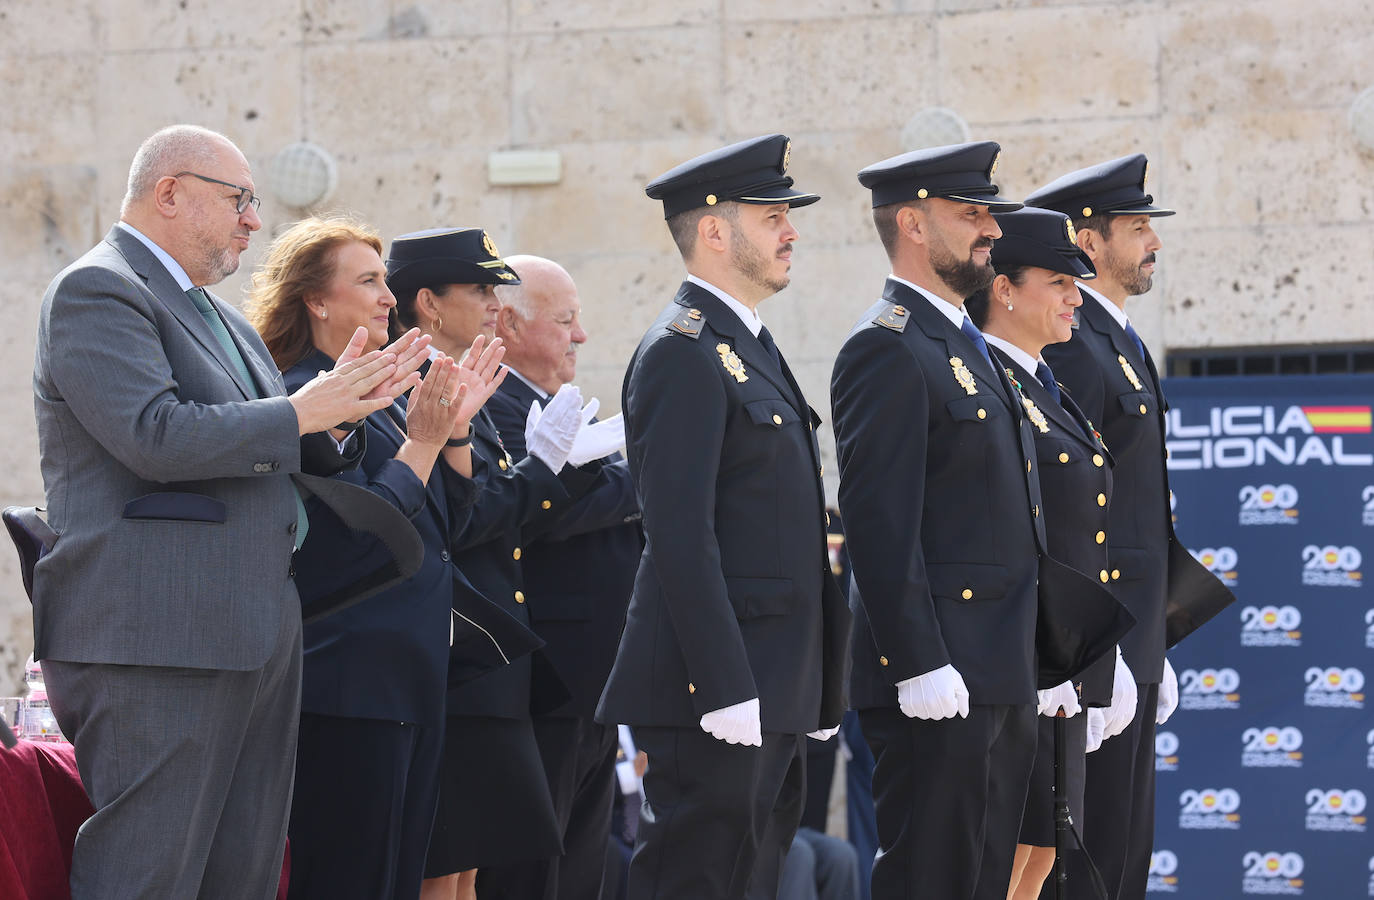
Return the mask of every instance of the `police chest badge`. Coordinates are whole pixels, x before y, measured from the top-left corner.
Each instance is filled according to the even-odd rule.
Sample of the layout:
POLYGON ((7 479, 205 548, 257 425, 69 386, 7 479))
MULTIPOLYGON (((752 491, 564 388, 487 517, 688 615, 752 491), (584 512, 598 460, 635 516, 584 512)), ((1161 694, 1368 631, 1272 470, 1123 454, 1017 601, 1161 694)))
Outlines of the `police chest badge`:
POLYGON ((1031 422, 1042 433, 1048 433, 1050 430, 1048 422, 1042 411, 1038 409, 1035 403, 1027 397, 1023 396, 1022 403, 1031 422))
POLYGON ((1124 355, 1118 354, 1118 361, 1125 376, 1136 390, 1141 390, 1143 386, 1134 369, 1124 355))
POLYGON ((718 343, 716 348, 724 368, 737 382, 742 383, 747 381, 748 377, 744 370, 742 362, 738 356, 727 343, 718 343))
POLYGON ((948 358, 956 380, 968 395, 976 395, 978 391, 976 383, 972 374, 960 357, 955 356, 948 358))

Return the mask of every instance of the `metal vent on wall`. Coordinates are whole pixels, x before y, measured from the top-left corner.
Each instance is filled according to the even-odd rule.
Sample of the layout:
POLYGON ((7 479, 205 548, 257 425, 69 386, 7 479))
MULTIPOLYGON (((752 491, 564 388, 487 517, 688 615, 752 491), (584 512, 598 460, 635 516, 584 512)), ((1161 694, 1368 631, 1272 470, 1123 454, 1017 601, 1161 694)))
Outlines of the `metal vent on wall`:
POLYGON ((1240 348, 1181 349, 1168 352, 1166 359, 1166 374, 1172 377, 1200 377, 1266 375, 1308 375, 1374 373, 1374 344, 1330 345, 1271 346, 1240 348))

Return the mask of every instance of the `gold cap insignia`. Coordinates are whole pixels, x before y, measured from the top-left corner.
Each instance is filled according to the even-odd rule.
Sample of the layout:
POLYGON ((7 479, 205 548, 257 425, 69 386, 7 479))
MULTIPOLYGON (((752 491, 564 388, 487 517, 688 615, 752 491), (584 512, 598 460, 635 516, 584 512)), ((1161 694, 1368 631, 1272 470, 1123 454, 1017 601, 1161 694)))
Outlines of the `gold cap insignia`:
POLYGON ((920 188, 917 193, 917 197, 920 199, 926 199, 928 196, 928 191, 924 188, 920 188))
POLYGON ((959 385, 965 390, 967 395, 976 395, 978 391, 976 382, 971 372, 966 366, 960 357, 949 357, 949 362, 953 371, 954 376, 959 385))
POLYGON ((1136 390, 1142 390, 1142 383, 1128 360, 1122 355, 1118 353, 1118 361, 1122 369, 1124 375, 1136 390))
POLYGON ((717 205, 718 200, 715 194, 708 194, 705 199, 706 204, 709 206, 717 205))
POLYGON ((995 154, 988 172, 988 178, 991 179, 997 169, 1000 159, 1000 151, 995 154))
POLYGON ((1091 217, 1093 213, 1093 209, 1089 206, 1085 206, 1082 210, 1083 217, 1091 217))
POLYGON ((782 162, 782 172, 785 174, 790 164, 791 146, 790 140, 788 140, 785 145, 785 149, 782 162))
POLYGON ((1142 190, 1148 182, 1148 169, 1149 165, 1148 160, 1143 168, 1142 175, 1142 190))
POLYGON ((1065 222, 1067 238, 1070 244, 1076 245, 1076 232, 1070 220, 1066 219, 1065 222))
POLYGON ((743 363, 728 343, 718 343, 716 348, 725 369, 737 382, 742 383, 747 381, 748 377, 744 370, 743 363))
POLYGON ((489 235, 484 231, 482 235, 482 245, 486 252, 493 258, 498 258, 499 254, 496 246, 489 235))

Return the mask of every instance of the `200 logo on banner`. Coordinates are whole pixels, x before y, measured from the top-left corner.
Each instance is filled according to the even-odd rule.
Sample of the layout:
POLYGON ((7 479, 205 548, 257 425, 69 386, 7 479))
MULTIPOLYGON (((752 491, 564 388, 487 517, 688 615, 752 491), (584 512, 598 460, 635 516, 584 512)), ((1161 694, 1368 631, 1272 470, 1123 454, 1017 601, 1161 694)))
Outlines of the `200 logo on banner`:
POLYGON ((1291 484, 1272 485, 1264 484, 1256 486, 1248 485, 1241 488, 1239 494, 1239 524, 1243 526, 1258 525, 1299 525, 1299 513, 1297 506, 1299 497, 1297 489, 1291 484))
POLYGON ((1304 705, 1310 707, 1363 709, 1365 677, 1359 668, 1322 667, 1312 666, 1303 673, 1305 682, 1304 705))
POLYGON ((1298 896, 1303 894, 1303 882, 1301 878, 1305 865, 1303 857, 1297 852, 1267 852, 1249 851, 1244 854, 1242 862, 1243 869, 1242 892, 1246 894, 1298 896))
POLYGON ((1240 793, 1232 788, 1185 789, 1180 795, 1179 802, 1180 807, 1179 828, 1197 830, 1238 830, 1240 826, 1240 816, 1238 812, 1241 801, 1240 793))
POLYGON ((1241 645, 1247 647, 1297 647, 1302 645, 1300 627, 1303 619, 1299 610, 1291 605, 1276 606, 1267 605, 1262 607, 1246 606, 1241 609, 1240 615, 1242 623, 1241 645))
POLYGON ((1177 674, 1180 691, 1180 707, 1185 710, 1215 710, 1240 708, 1240 676, 1235 668, 1223 668, 1185 669, 1177 674))
POLYGON ((1301 749, 1303 742, 1303 734, 1297 727, 1289 726, 1281 727, 1267 726, 1262 728, 1252 727, 1245 729, 1242 735, 1242 748, 1241 767, 1256 768, 1274 768, 1278 767, 1301 768, 1303 756, 1301 749))
POLYGON ((1366 795, 1358 789, 1324 789, 1312 788, 1305 794, 1306 814, 1306 829, 1310 831, 1334 831, 1363 833, 1366 829, 1366 795))
POLYGON ((1361 570, 1362 555, 1358 548, 1349 545, 1341 546, 1329 545, 1325 546, 1307 545, 1302 550, 1302 583, 1306 586, 1359 588, 1363 582, 1361 570))

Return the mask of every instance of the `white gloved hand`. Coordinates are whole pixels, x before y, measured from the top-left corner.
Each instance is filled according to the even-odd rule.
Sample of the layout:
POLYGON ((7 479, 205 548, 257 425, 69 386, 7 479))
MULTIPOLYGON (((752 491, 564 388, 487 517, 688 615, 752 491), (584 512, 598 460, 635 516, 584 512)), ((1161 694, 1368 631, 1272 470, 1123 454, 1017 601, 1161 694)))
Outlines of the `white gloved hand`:
POLYGON ((590 422, 599 407, 599 401, 594 397, 582 411, 583 424, 578 433, 568 459, 570 465, 579 466, 623 450, 626 444, 623 415, 619 413, 608 419, 594 423, 590 422))
POLYGON ((1091 707, 1086 710, 1086 733, 1087 739, 1085 752, 1090 753, 1100 748, 1103 741, 1106 717, 1104 708, 1091 707))
POLYGON ((730 744, 740 744, 748 746, 762 746, 759 698, 755 698, 707 713, 701 717, 700 724, 703 730, 714 737, 730 744))
POLYGON ((1105 712, 1105 725, 1103 739, 1108 739, 1122 733, 1130 724, 1134 717, 1138 698, 1138 690, 1134 676, 1125 662, 1118 645, 1116 652, 1116 658, 1112 699, 1105 712))
POLYGON ((566 463, 582 422, 580 390, 573 385, 564 384, 541 411, 538 402, 532 402, 525 429, 527 453, 541 460, 557 475, 566 463))
POLYGON ((1081 708, 1077 692, 1071 681, 1067 681, 1051 689, 1037 691, 1038 704, 1037 709, 1038 714, 1052 718, 1056 717, 1058 711, 1062 706, 1066 718, 1070 718, 1079 713, 1081 708))
POLYGON ((820 741, 826 741, 834 737, 840 731, 840 725, 835 727, 822 729, 808 733, 807 737, 820 741))
POLYGON ((967 717, 969 710, 969 693, 960 673, 950 663, 939 668, 897 683, 899 705, 903 713, 910 718, 938 720, 955 716, 967 717))
POLYGON ((1166 656, 1164 661, 1163 678, 1159 688, 1156 717, 1156 725, 1164 725, 1176 709, 1179 702, 1179 695, 1176 675, 1166 656))

